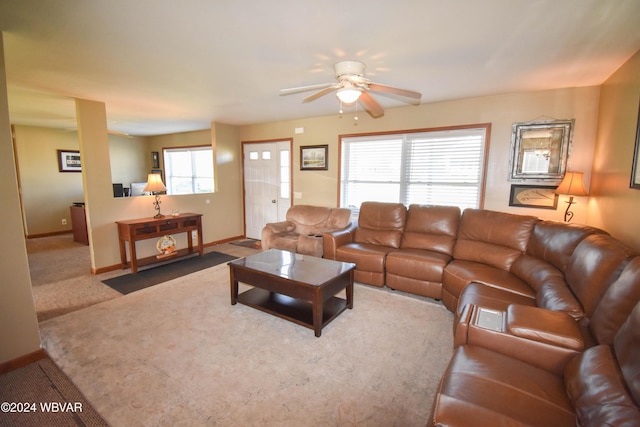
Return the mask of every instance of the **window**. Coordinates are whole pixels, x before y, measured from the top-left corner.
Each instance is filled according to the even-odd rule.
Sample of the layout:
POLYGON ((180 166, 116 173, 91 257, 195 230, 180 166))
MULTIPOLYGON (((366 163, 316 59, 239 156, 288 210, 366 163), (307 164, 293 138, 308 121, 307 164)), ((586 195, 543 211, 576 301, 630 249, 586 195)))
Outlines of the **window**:
POLYGON ((214 178, 213 155, 212 147, 208 146, 201 147, 188 147, 165 149, 163 150, 165 170, 167 193, 171 195, 186 194, 209 193, 214 191, 214 178))
POLYGON ((378 134, 341 137, 341 169, 340 174, 341 206, 351 208, 356 214, 363 201, 398 202, 408 205, 418 204, 458 206, 462 209, 469 207, 478 208, 481 204, 488 132, 490 125, 477 125, 473 127, 461 127, 390 134, 378 134))

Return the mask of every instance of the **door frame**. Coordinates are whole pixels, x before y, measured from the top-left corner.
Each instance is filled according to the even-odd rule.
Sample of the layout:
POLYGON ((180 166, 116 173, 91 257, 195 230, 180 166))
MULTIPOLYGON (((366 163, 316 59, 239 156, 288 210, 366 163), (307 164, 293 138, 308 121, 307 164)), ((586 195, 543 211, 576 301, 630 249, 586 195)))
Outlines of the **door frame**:
POLYGON ((249 144, 253 144, 285 142, 289 142, 289 162, 290 166, 289 171, 289 180, 290 184, 289 193, 289 198, 291 201, 291 207, 293 204, 293 160, 293 138, 279 138, 264 140, 251 140, 241 141, 241 170, 242 180, 241 181, 242 193, 243 229, 243 237, 246 238, 246 200, 245 177, 245 145, 249 144))

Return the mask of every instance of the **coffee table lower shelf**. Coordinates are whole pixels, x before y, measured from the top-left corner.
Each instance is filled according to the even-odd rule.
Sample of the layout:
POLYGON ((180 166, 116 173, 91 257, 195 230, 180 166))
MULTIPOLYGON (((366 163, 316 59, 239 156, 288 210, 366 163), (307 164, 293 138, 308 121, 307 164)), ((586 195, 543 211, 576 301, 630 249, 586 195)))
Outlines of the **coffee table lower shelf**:
MULTIPOLYGON (((253 288, 238 295, 237 302, 290 321, 313 330, 314 329, 313 318, 313 304, 309 301, 289 297, 284 295, 258 288, 253 288)), ((347 303, 345 299, 334 296, 323 302, 322 327, 328 324, 347 308, 347 303)))

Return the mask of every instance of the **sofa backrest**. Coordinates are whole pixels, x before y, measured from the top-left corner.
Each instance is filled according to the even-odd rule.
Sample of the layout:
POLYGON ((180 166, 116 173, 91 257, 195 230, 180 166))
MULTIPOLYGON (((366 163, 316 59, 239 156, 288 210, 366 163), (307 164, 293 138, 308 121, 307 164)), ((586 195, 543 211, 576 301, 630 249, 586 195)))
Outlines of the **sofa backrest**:
POLYGON ((313 234, 318 234, 338 230, 347 227, 350 223, 351 210, 344 208, 334 208, 306 205, 296 205, 289 208, 286 214, 286 220, 295 224, 295 232, 302 235, 313 234))
POLYGON ((615 282, 610 285, 600 300, 595 309, 588 326, 592 334, 596 339, 598 343, 610 345, 613 344, 615 336, 618 331, 635 306, 640 300, 640 255, 631 259, 615 282))
POLYGON ((453 250, 458 230, 461 212, 458 207, 450 206, 432 206, 413 204, 408 208, 406 224, 401 243, 401 248, 408 248, 429 250, 449 255, 453 255, 453 250))
POLYGON ((603 295, 612 283, 617 279, 632 256, 631 250, 607 234, 593 234, 584 238, 577 246, 569 260, 565 272, 565 279, 571 290, 582 305, 586 317, 590 318, 603 295))
POLYGON ((544 220, 536 223, 527 246, 526 254, 541 259, 551 264, 563 272, 572 254, 577 246, 583 239, 589 235, 599 233, 606 234, 605 231, 592 227, 570 223, 544 220))
POLYGON ((350 224, 351 220, 351 210, 346 208, 332 208, 326 223, 326 230, 331 231, 342 229, 346 227, 350 224))
POLYGON ((358 221, 358 226, 355 231, 354 242, 359 243, 367 243, 399 248, 403 231, 405 226, 407 212, 405 206, 400 203, 364 202, 361 204, 358 221))
POLYGON ((508 271, 515 260, 525 252, 533 227, 539 220, 533 216, 518 215, 494 211, 475 209, 465 209, 462 215, 458 233, 458 237, 454 249, 454 258, 486 264, 508 271))

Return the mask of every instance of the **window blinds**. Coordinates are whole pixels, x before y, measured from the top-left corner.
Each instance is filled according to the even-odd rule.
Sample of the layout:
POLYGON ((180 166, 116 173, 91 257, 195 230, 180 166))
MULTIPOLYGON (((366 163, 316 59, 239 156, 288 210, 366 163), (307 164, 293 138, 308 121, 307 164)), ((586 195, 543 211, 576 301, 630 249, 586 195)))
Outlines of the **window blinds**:
POLYGON ((363 201, 401 202, 406 205, 413 204, 448 205, 458 206, 462 209, 469 207, 479 207, 481 196, 485 150, 485 128, 477 128, 400 134, 346 137, 342 138, 341 201, 341 206, 357 210, 363 201))

